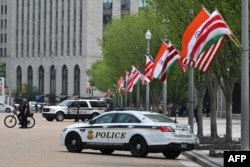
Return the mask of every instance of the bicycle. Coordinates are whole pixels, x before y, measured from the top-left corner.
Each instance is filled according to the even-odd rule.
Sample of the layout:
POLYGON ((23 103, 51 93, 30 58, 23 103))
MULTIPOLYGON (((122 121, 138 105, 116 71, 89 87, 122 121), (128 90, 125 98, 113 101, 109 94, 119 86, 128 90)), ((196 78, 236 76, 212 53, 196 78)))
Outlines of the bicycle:
MULTIPOLYGON (((17 119, 20 123, 20 119, 18 117, 17 111, 15 110, 14 109, 13 114, 9 115, 7 115, 4 119, 4 123, 6 127, 11 128, 15 127, 17 123, 17 119)), ((31 128, 34 127, 35 123, 35 120, 33 116, 35 114, 31 113, 27 116, 27 128, 31 128)))

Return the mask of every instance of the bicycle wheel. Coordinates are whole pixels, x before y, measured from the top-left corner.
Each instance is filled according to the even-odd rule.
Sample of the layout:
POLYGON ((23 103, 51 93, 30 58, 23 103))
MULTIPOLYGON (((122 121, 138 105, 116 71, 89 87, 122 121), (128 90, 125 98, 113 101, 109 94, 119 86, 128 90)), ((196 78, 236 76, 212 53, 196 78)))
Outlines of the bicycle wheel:
POLYGON ((34 117, 27 117, 27 128, 30 128, 34 127, 35 123, 35 121, 34 117))
POLYGON ((17 123, 17 120, 14 115, 9 115, 5 117, 4 122, 5 126, 9 128, 13 128, 17 123))

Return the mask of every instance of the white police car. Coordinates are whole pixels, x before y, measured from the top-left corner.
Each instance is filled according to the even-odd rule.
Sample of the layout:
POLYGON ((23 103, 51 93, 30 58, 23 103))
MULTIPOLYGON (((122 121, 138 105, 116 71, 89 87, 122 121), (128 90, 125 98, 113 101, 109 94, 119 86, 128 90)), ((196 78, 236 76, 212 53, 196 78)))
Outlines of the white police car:
POLYGON ((65 119, 75 119, 77 118, 83 120, 95 117, 96 116, 101 114, 107 110, 106 102, 102 100, 92 99, 81 99, 77 100, 65 100, 55 106, 47 106, 43 107, 42 116, 48 121, 52 121, 55 119, 58 121, 62 121, 65 119), (79 113, 77 113, 78 111, 78 106, 79 108, 79 113))
POLYGON ((182 151, 186 151, 193 150, 195 146, 199 141, 197 137, 192 133, 189 125, 175 123, 175 121, 165 115, 144 111, 110 111, 102 114, 85 123, 74 124, 66 127, 62 132, 60 138, 61 145, 66 147, 69 152, 80 152, 84 149, 95 149, 100 151, 105 154, 110 154, 116 150, 125 150, 130 151, 133 156, 138 157, 145 157, 150 152, 156 153, 161 151, 165 157, 170 159, 174 159, 178 157, 182 151))

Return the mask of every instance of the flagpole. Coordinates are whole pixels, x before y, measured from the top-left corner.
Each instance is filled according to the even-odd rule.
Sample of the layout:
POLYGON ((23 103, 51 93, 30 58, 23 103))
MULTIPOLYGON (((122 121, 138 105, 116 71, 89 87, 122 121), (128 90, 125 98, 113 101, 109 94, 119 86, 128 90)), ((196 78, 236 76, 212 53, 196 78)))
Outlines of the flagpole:
POLYGON ((249 26, 248 15, 249 17, 248 11, 249 3, 248 5, 248 0, 242 0, 242 28, 241 34, 242 38, 242 56, 241 63, 242 67, 241 82, 241 150, 249 150, 249 101, 249 52, 249 26))
MULTIPOLYGON (((194 102, 193 95, 194 79, 194 71, 193 67, 190 66, 189 68, 188 79, 188 124, 190 125, 192 132, 193 130, 194 116, 193 112, 194 108, 193 106, 194 102)), ((191 7, 189 11, 190 19, 193 15, 193 10, 191 7)))
POLYGON ((140 83, 138 79, 137 84, 137 102, 136 100, 137 104, 136 102, 136 107, 139 111, 140 107, 140 101, 139 103, 140 99, 139 100, 140 92, 140 83))
MULTIPOLYGON (((166 115, 167 109, 166 104, 167 106, 167 78, 163 83, 163 109, 162 113, 165 115, 166 115)), ((164 18, 163 22, 166 24, 164 38, 165 42, 167 42, 167 36, 168 30, 167 25, 169 21, 168 18, 166 21, 164 18)), ((167 74, 168 73, 164 74, 167 75, 167 74)))
MULTIPOLYGON (((151 34, 150 30, 147 30, 146 35, 145 33, 145 37, 147 41, 147 54, 149 57, 150 51, 150 44, 151 34)), ((151 110, 149 108, 149 102, 150 104, 149 99, 149 82, 146 82, 146 106, 145 104, 146 108, 146 112, 147 111, 151 110)))

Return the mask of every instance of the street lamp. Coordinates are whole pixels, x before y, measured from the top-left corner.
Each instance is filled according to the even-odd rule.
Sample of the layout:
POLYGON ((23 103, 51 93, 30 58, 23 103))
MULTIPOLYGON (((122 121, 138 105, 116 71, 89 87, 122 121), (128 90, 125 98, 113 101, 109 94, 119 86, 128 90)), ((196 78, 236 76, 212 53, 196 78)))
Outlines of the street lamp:
MULTIPOLYGON (((145 37, 147 41, 147 54, 149 57, 150 51, 150 44, 151 34, 150 30, 147 30, 146 35, 145 33, 145 37)), ((146 111, 149 111, 149 84, 147 81, 146 86, 146 111)))
POLYGON ((91 96, 93 96, 93 89, 94 91, 93 87, 95 86, 95 84, 94 80, 90 79, 89 81, 91 88, 91 96))

